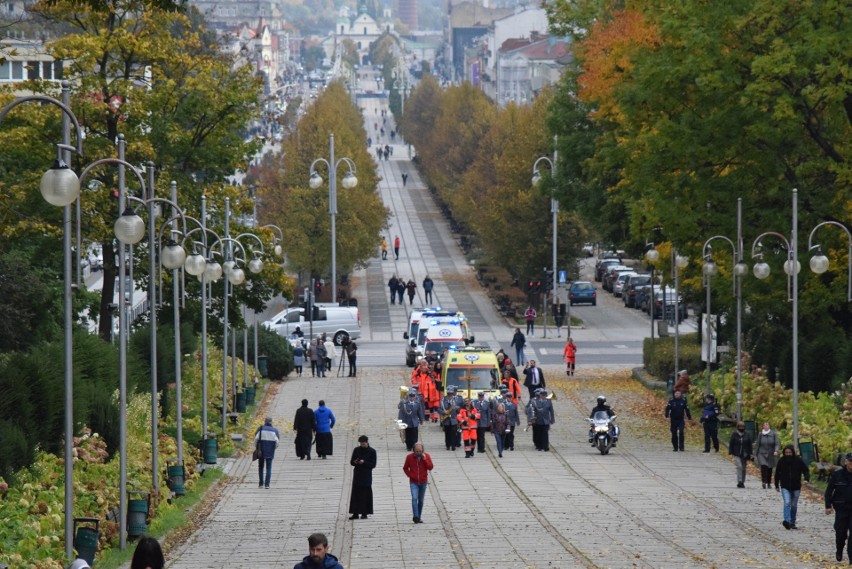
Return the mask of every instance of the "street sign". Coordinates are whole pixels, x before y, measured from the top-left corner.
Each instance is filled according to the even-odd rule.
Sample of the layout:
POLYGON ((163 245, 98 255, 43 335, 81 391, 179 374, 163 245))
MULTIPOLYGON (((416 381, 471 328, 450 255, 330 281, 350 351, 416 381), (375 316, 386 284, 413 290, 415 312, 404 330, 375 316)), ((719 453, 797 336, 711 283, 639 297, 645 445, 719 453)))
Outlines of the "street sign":
POLYGON ((726 353, 730 352, 730 346, 728 345, 718 345, 716 348, 717 353, 726 353))
POLYGON ((558 283, 561 284, 566 284, 567 282, 567 271, 561 269, 558 273, 558 283))

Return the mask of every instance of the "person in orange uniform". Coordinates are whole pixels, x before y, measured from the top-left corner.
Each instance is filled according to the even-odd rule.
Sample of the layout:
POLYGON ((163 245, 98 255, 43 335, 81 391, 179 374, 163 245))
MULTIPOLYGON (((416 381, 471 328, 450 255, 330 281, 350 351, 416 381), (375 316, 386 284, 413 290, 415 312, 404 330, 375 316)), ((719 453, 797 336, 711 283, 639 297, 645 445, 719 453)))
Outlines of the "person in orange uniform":
POLYGON ((424 410, 429 411, 437 407, 440 399, 435 384, 433 375, 425 361, 421 361, 420 365, 412 372, 411 385, 417 388, 418 392, 422 395, 424 410))
POLYGON ((458 411, 458 419, 462 429, 462 439, 466 457, 467 458, 474 456, 477 442, 477 422, 480 417, 479 413, 473 405, 470 399, 466 399, 464 407, 458 411))
POLYGON ((509 394, 512 398, 515 405, 518 405, 521 395, 521 389, 519 381, 514 377, 511 374, 510 370, 504 368, 501 383, 506 385, 509 389, 509 394))
POLYGON ((563 353, 567 368, 566 373, 569 376, 574 376, 577 347, 572 338, 569 337, 564 348, 563 353))

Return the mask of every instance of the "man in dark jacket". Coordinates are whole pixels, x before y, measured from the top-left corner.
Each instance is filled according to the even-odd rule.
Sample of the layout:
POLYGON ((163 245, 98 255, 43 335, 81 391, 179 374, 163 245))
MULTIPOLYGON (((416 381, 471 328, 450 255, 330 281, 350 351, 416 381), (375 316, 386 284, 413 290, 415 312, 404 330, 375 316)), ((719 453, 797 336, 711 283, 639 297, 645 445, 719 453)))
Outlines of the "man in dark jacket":
POLYGON ((775 490, 781 492, 783 501, 783 514, 784 520, 781 524, 787 529, 796 529, 797 504, 801 491, 803 476, 805 482, 809 482, 809 471, 807 466, 801 458, 795 454, 795 450, 793 444, 788 444, 783 450, 775 471, 775 490))
POLYGON ((363 435, 358 438, 359 446, 353 450, 350 465, 354 467, 349 511, 351 520, 358 519, 359 515, 361 519, 367 519, 368 515, 373 514, 372 471, 377 466, 377 455, 376 450, 369 446, 367 435, 363 435))
POLYGON ((335 556, 329 553, 328 541, 325 535, 321 533, 316 533, 309 536, 308 540, 309 546, 309 556, 307 556, 299 563, 294 566, 294 569, 346 569, 339 562, 335 556))
POLYGON ((294 429, 296 432, 295 446, 296 454, 301 460, 311 460, 311 453, 313 433, 316 431, 316 418, 313 410, 308 407, 308 399, 302 399, 301 406, 297 411, 294 420, 294 429))
POLYGON ((852 560, 852 538, 849 538, 849 533, 852 528, 852 452, 845 455, 844 467, 831 474, 825 493, 825 503, 827 516, 834 510, 835 518, 834 526, 836 537, 836 558, 838 562, 842 560, 842 554, 848 538, 849 547, 848 554, 852 560))
POLYGON ((433 281, 428 275, 423 279, 422 285, 424 292, 424 302, 430 305, 433 301, 432 296, 432 292, 434 285, 433 281))
POLYGON ((691 420, 692 418, 686 401, 679 390, 675 390, 673 398, 669 400, 665 410, 665 417, 670 419, 671 438, 673 447, 673 451, 684 451, 684 442, 685 420, 687 418, 691 420))
POLYGON ((393 306, 396 302, 397 290, 399 284, 399 280, 394 274, 388 282, 388 286, 390 293, 390 301, 393 306))
POLYGON ((255 441, 259 442, 262 456, 258 459, 259 471, 259 483, 258 487, 270 488, 271 474, 271 468, 274 454, 279 442, 279 433, 277 429, 272 426, 272 417, 266 417, 264 424, 258 428, 255 437, 255 441), (267 471, 264 479, 264 467, 267 471))
POLYGON ((546 388, 546 384, 543 372, 536 364, 536 360, 530 360, 528 366, 526 366, 523 372, 525 376, 524 384, 528 389, 529 395, 529 399, 533 400, 536 389, 542 389, 546 388))
POLYGON ((486 400, 484 392, 480 391, 477 395, 477 400, 473 401, 473 405, 480 417, 477 423, 477 453, 485 453, 485 433, 490 430, 491 422, 491 406, 490 402, 486 400))
POLYGON ((703 425, 705 446, 704 453, 710 453, 711 441, 716 452, 719 452, 718 427, 718 417, 722 412, 712 393, 705 396, 705 402, 700 420, 703 425))
MULTIPOLYGON (((601 412, 606 414, 608 418, 612 418, 615 414, 611 407, 606 402, 606 397, 602 395, 598 395, 596 402, 596 406, 592 408, 589 418, 594 419, 596 413, 601 412)), ((617 426, 611 423, 610 434, 612 438, 612 447, 618 446, 617 445, 619 430, 617 426)), ((594 426, 590 426, 589 435, 589 443, 593 446, 595 446, 594 437, 594 426)))
POLYGON ((744 488, 747 462, 753 459, 753 441, 750 433, 745 430, 745 423, 739 420, 736 431, 731 436, 729 443, 729 455, 735 457, 737 480, 737 488, 744 488))

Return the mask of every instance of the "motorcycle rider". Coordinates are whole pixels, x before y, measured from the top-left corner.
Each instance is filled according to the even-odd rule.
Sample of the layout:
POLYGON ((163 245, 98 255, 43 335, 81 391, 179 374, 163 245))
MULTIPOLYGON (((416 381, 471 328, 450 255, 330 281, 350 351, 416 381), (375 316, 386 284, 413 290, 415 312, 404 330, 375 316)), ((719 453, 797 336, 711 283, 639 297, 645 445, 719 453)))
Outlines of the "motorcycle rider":
MULTIPOLYGON (((593 419, 597 412, 605 412, 609 418, 613 417, 615 414, 610 406, 606 404, 606 397, 603 395, 599 395, 596 402, 596 406, 592 408, 589 419, 593 419)), ((612 446, 616 447, 617 445, 619 430, 617 426, 612 423, 610 425, 610 434, 612 438, 612 446)), ((589 443, 593 446, 595 445, 594 438, 594 427, 590 425, 589 436, 589 443)))

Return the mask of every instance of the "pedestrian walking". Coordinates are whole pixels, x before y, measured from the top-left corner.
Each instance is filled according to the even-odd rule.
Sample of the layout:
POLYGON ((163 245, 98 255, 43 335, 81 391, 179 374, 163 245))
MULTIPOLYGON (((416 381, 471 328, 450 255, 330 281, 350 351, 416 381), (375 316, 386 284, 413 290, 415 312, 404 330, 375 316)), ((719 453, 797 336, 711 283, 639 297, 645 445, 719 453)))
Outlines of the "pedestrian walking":
POLYGON ((530 304, 524 314, 526 321, 526 332, 530 337, 534 337, 534 329, 535 321, 537 314, 536 310, 530 304))
POLYGON ((383 153, 381 146, 377 146, 375 150, 376 150, 377 157, 379 161, 381 161, 383 153))
POLYGON ((426 421, 423 404, 418 400, 416 391, 412 389, 408 393, 406 398, 398 403, 398 420, 406 424, 405 433, 405 444, 408 451, 412 451, 415 443, 419 440, 419 426, 426 421))
POLYGON ((515 328, 515 331, 510 346, 515 348, 516 354, 516 360, 519 365, 524 365, 526 361, 524 350, 526 342, 525 335, 521 332, 519 328, 515 328))
POLYGON ((404 187, 406 187, 408 176, 408 174, 406 173, 402 173, 403 188, 404 187))
POLYGON ((485 453, 485 433, 490 430, 491 422, 491 407, 490 402, 485 399, 485 393, 481 391, 477 394, 477 399, 473 402, 473 406, 479 415, 477 426, 477 453, 485 453))
POLYGON ((834 527, 836 540, 836 560, 841 562, 844 546, 849 542, 848 557, 852 560, 852 537, 849 532, 852 528, 852 453, 846 453, 844 460, 844 467, 833 472, 829 480, 824 496, 825 500, 826 514, 835 513, 834 527))
POLYGON ((807 484, 810 480, 809 469, 802 459, 795 454, 795 449, 792 444, 788 444, 784 448, 775 470, 775 489, 782 494, 783 504, 783 518, 782 525, 787 529, 796 529, 797 504, 801 493, 802 477, 807 484))
POLYGON ((383 152, 385 161, 388 161, 390 153, 390 149, 389 146, 385 145, 384 150, 383 152))
POLYGON ((446 389, 446 394, 441 400, 439 411, 441 420, 440 423, 445 435, 445 442, 446 450, 451 450, 455 451, 458 446, 457 442, 458 414, 463 405, 463 398, 457 395, 455 386, 450 385, 446 389))
POLYGON ((509 394, 512 399, 516 406, 521 399, 521 389, 519 381, 512 373, 513 369, 509 367, 505 367, 502 372, 503 376, 501 380, 501 383, 506 386, 509 394))
POLYGON ((258 487, 264 487, 269 490, 271 478, 271 468, 274 455, 280 439, 278 430, 272 426, 272 417, 266 416, 263 425, 258 428, 255 435, 254 440, 260 444, 261 456, 258 460, 259 478, 259 482, 258 487), (266 472, 264 476, 264 468, 266 472))
POLYGON ((519 409, 517 405, 513 400, 509 391, 509 387, 505 384, 500 386, 500 394, 495 400, 496 406, 503 405, 508 421, 508 426, 504 433, 503 441, 504 445, 504 450, 507 449, 514 452, 514 436, 515 430, 520 424, 520 418, 519 409))
POLYGON ((537 450, 542 451, 549 451, 549 430, 551 425, 555 423, 555 414, 552 403, 547 397, 548 392, 542 388, 538 388, 535 392, 536 398, 529 401, 526 408, 527 419, 528 423, 533 429, 533 442, 537 450))
POLYGON ((506 413, 504 403, 498 403, 491 417, 491 431, 495 439, 495 443, 498 453, 498 457, 502 458, 505 442, 505 437, 510 431, 510 426, 509 419, 506 413))
POLYGON ((737 484, 737 488, 744 488, 746 473, 747 462, 753 459, 753 443, 751 434, 745 430, 745 423, 739 420, 736 431, 731 436, 729 443, 729 455, 734 457, 736 466, 737 484))
POLYGON ((569 376, 574 376, 575 372, 576 357, 577 347, 572 338, 568 337, 563 351, 563 355, 566 365, 566 374, 569 376))
POLYGON ((130 569, 163 569, 165 565, 165 558, 160 543, 154 538, 145 536, 141 538, 137 544, 131 562, 130 569))
POLYGON ((357 366, 356 366, 358 346, 354 340, 350 339, 349 340, 344 349, 345 349, 349 363, 349 377, 356 377, 357 366))
POLYGON ((395 258, 397 261, 399 258, 399 252, 401 244, 401 241, 399 235, 396 235, 394 239, 394 243, 393 243, 395 258))
POLYGON ((336 419, 332 411, 325 406, 324 400, 320 400, 318 408, 314 412, 316 420, 316 453, 319 458, 326 459, 328 455, 333 455, 333 439, 331 431, 335 425, 336 419))
POLYGON ((323 343, 326 353, 325 360, 325 367, 327 371, 331 372, 335 363, 336 363, 337 353, 336 347, 331 337, 327 337, 323 343))
POLYGON ((764 422, 762 431, 758 433, 754 452, 757 464, 760 465, 762 485, 764 489, 771 488, 772 482, 772 472, 776 465, 780 447, 779 437, 776 432, 771 429, 769 422, 764 422))
POLYGON ((426 304, 431 304, 433 301, 432 293, 434 285, 433 280, 427 275, 424 279, 422 283, 424 294, 424 299, 426 304))
POLYGON ((393 306, 396 302, 397 290, 399 284, 399 280, 396 275, 392 275, 392 276, 388 282, 388 287, 390 291, 390 302, 393 306))
POLYGON ((294 347, 293 351, 294 363, 294 368, 300 378, 303 372, 303 368, 305 361, 305 349, 300 340, 294 347))
POLYGON ((416 294, 416 284, 413 279, 409 279, 406 285, 406 287, 410 305, 413 305, 413 300, 416 294))
POLYGON ((404 295, 407 289, 407 284, 404 280, 400 278, 397 284, 397 289, 398 301, 400 305, 404 305, 404 295))
POLYGON ((683 395, 685 396, 689 393, 691 385, 691 380, 686 369, 684 369, 679 371, 677 380, 674 385, 674 389, 680 390, 683 395))
POLYGON ((381 256, 382 260, 387 260, 388 250, 388 244, 386 239, 382 237, 380 246, 381 250, 381 256))
POLYGON ((311 365, 311 369, 312 377, 315 377, 317 374, 317 347, 315 342, 311 341, 307 349, 307 357, 311 365))
POLYGON ((327 351, 324 344, 321 336, 317 336, 316 341, 316 346, 315 350, 317 377, 325 377, 327 351))
POLYGON ((536 389, 545 388, 546 384, 543 372, 537 365, 535 360, 530 360, 524 370, 525 379, 524 384, 528 389, 530 401, 534 396, 536 389))
POLYGON ((402 469, 409 479, 410 489, 412 502, 413 522, 417 524, 422 523, 422 513, 428 481, 428 472, 433 469, 433 465, 430 455, 425 452, 422 442, 417 442, 414 447, 412 452, 407 455, 402 469))
POLYGON ((462 431, 461 436, 466 458, 473 457, 475 452, 478 433, 477 429, 479 416, 471 401, 466 398, 464 406, 459 412, 458 417, 460 427, 462 431))
POLYGON ((311 460, 311 452, 313 435, 316 430, 316 418, 313 410, 308 407, 309 402, 306 398, 301 401, 301 406, 296 412, 294 420, 294 429, 296 433, 295 442, 295 451, 300 460, 311 460))
POLYGON ((704 453, 710 453, 711 441, 716 453, 719 451, 718 428, 719 423, 718 416, 722 413, 712 394, 707 394, 704 401, 704 405, 700 419, 704 430, 704 445, 705 443, 704 453))
POLYGON ((302 561, 294 566, 294 569, 345 569, 335 556, 329 553, 329 549, 327 537, 321 533, 315 533, 310 535, 308 539, 309 549, 309 555, 304 557, 302 561))
POLYGON ((362 435, 358 438, 359 446, 354 448, 349 464, 354 467, 349 510, 351 520, 360 519, 367 519, 373 512, 372 471, 377 466, 377 453, 369 444, 369 440, 366 435, 362 435))
POLYGON ((665 417, 670 419, 671 440, 673 447, 673 451, 684 451, 685 418, 692 419, 687 402, 682 396, 682 394, 679 390, 675 390, 673 398, 670 399, 665 409, 665 417))

